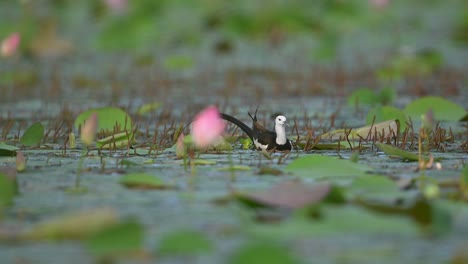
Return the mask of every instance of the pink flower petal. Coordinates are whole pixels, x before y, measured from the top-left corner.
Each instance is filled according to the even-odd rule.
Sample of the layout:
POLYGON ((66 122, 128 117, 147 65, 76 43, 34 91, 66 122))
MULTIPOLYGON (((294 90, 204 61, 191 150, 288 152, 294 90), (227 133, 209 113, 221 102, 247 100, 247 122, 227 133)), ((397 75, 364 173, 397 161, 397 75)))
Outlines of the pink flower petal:
POLYGON ((84 144, 88 146, 90 146, 93 142, 95 138, 97 132, 98 122, 98 118, 97 113, 94 112, 85 122, 81 130, 81 139, 84 144))
POLYGON ((122 13, 126 11, 128 7, 128 1, 126 0, 104 0, 105 5, 112 11, 116 13, 122 13))
POLYGON ((5 57, 7 57, 11 56, 15 53, 19 46, 21 37, 19 33, 15 32, 2 41, 0 54, 5 57))
POLYGON ((193 140, 196 146, 202 148, 208 147, 217 141, 224 132, 226 124, 220 116, 220 114, 216 106, 210 106, 206 108, 195 117, 192 126, 192 134, 193 140))

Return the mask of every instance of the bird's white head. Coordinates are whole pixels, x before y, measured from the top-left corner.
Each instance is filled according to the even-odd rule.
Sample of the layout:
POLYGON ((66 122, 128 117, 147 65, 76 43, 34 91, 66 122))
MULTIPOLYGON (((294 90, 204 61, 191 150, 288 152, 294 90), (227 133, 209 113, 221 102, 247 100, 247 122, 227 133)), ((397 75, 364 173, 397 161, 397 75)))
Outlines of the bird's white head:
POLYGON ((275 125, 278 126, 283 126, 287 125, 287 121, 286 117, 282 115, 278 115, 275 120, 275 125))

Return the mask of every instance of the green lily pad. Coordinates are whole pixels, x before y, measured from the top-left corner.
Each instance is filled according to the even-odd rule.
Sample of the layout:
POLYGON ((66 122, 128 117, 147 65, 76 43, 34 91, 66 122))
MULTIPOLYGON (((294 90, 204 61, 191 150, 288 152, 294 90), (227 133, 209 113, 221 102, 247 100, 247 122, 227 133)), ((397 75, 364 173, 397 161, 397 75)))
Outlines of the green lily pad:
POLYGON ((286 247, 278 245, 269 241, 270 242, 262 242, 259 241, 247 244, 238 249, 230 258, 229 264, 242 264, 257 263, 280 264, 297 264, 301 263, 290 253, 286 247))
POLYGON ((129 188, 136 189, 161 189, 174 188, 174 186, 166 183, 161 179, 155 176, 147 174, 141 173, 131 173, 133 174, 128 174, 123 176, 120 180, 119 183, 129 188))
POLYGON ((129 220, 124 222, 115 224, 98 231, 87 239, 85 243, 87 248, 93 253, 97 255, 107 256, 117 254, 135 252, 142 249, 144 237, 144 230, 141 224, 140 224, 134 220, 129 220))
POLYGON ((212 250, 213 246, 212 242, 206 237, 204 233, 192 230, 187 230, 183 229, 174 231, 167 234, 162 238, 159 248, 157 250, 160 254, 165 255, 191 255, 203 253, 212 250))
POLYGON ((234 165, 227 167, 219 168, 220 171, 250 171, 252 168, 248 166, 238 165, 234 165))
POLYGON ((193 67, 194 63, 193 59, 191 57, 187 56, 171 56, 173 57, 169 57, 164 61, 164 65, 166 69, 171 70, 180 70, 189 69, 193 67))
POLYGON ((15 146, 9 145, 2 142, 0 142, 0 156, 16 156, 16 151, 21 149, 15 146))
POLYGON ((20 140, 21 143, 26 146, 35 146, 39 145, 42 140, 44 136, 44 129, 43 125, 39 122, 32 124, 26 131, 25 131, 20 140))
POLYGON ((333 157, 317 155, 309 155, 296 159, 286 166, 285 171, 292 173, 297 176, 320 179, 321 178, 344 177, 355 177, 364 175, 367 171, 371 171, 372 169, 366 165, 350 162, 352 161, 339 159, 333 157))
POLYGON ((94 112, 97 113, 98 119, 98 131, 102 130, 109 133, 113 133, 122 131, 127 130, 132 130, 132 121, 130 116, 126 112, 119 108, 111 107, 105 107, 103 108, 90 109, 81 113, 75 120, 74 125, 77 129, 85 123, 85 122, 94 112))
POLYGON ((467 111, 461 106, 441 97, 432 96, 428 96, 413 101, 405 107, 404 112, 410 117, 414 120, 420 120, 422 115, 423 115, 431 109, 433 113, 436 120, 445 121, 458 121, 467 115, 467 111))
POLYGON ((368 112, 368 114, 366 118, 366 123, 367 125, 371 125, 375 115, 375 122, 373 123, 377 123, 389 120, 398 120, 400 125, 400 131, 404 131, 406 128, 406 118, 407 120, 405 113, 401 110, 395 107, 389 106, 383 106, 375 108, 374 108, 368 112))

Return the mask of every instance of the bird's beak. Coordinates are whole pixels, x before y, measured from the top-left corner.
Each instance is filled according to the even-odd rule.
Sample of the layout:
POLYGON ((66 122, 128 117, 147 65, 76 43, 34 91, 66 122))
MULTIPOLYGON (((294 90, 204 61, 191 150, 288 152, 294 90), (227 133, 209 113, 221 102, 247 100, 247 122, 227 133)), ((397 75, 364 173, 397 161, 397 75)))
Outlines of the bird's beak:
POLYGON ((290 126, 288 122, 286 122, 283 124, 287 127, 289 127, 290 126))

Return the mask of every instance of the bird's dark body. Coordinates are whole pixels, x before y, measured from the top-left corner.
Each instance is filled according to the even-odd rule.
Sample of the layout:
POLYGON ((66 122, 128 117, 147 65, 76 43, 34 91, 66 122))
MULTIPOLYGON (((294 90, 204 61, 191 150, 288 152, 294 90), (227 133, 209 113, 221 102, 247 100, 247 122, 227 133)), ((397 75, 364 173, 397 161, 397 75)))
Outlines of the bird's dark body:
POLYGON ((276 132, 268 130, 257 121, 256 114, 257 110, 254 116, 248 113, 251 118, 253 122, 252 128, 251 128, 241 121, 229 115, 222 113, 220 114, 222 118, 236 125, 248 135, 250 139, 254 142, 258 150, 263 150, 263 149, 257 145, 260 144, 264 146, 264 150, 270 151, 291 151, 291 145, 288 139, 285 144, 277 144, 276 140, 277 136, 276 132))

